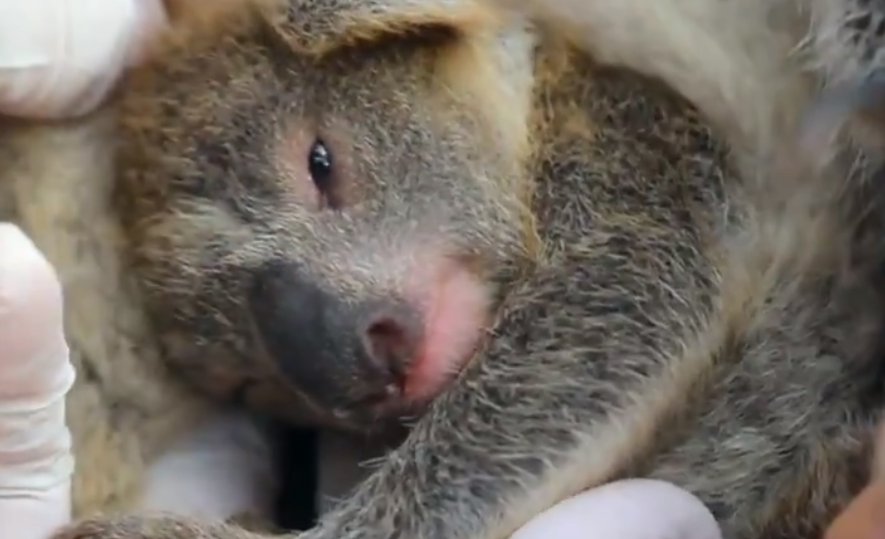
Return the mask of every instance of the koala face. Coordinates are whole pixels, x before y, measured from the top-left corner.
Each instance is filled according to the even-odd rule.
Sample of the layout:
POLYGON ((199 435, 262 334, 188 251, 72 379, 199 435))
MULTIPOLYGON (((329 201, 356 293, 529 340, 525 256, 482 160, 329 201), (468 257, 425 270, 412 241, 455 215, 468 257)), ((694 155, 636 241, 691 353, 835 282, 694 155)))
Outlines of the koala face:
POLYGON ((500 274, 522 251, 525 194, 518 189, 519 157, 486 127, 489 117, 479 92, 464 91, 451 74, 471 68, 469 48, 458 33, 441 26, 336 49, 321 55, 298 51, 266 17, 244 17, 223 30, 197 32, 173 42, 125 84, 119 101, 120 140, 116 202, 127 237, 133 277, 138 280, 170 362, 213 393, 243 398, 303 424, 335 425, 361 430, 415 412, 442 388, 472 355, 490 318, 500 274))

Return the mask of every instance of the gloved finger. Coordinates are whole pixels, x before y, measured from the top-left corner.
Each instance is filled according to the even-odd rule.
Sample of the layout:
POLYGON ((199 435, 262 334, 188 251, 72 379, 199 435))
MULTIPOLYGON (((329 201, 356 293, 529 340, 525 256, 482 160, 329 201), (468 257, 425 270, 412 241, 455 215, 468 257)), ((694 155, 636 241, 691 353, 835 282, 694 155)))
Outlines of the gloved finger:
POLYGON ((642 479, 634 479, 616 482, 590 490, 560 503, 540 515, 512 535, 510 539, 722 539, 719 527, 709 510, 695 497, 686 491, 668 483, 642 479))
POLYGON ((147 39, 165 23, 162 0, 3 0, 0 4, 0 113, 16 116, 47 119, 79 116, 96 108, 106 96, 125 66, 138 58, 147 39))
POLYGON ((74 381, 74 371, 69 361, 63 331, 61 286, 51 266, 21 230, 11 224, 0 224, 0 537, 12 539, 44 539, 70 518, 70 478, 73 466, 70 435, 65 424, 64 397, 74 381))

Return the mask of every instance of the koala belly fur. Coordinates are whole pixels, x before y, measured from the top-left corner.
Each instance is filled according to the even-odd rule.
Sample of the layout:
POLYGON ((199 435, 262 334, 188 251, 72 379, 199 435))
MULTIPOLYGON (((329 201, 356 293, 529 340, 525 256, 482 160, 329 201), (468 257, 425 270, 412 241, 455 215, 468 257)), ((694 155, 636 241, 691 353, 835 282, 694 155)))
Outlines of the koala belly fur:
MULTIPOLYGON (((789 57, 810 21, 789 2, 690 0, 562 1, 528 9, 543 23, 567 33, 595 62, 573 51, 564 74, 551 67, 511 70, 511 92, 526 95, 514 117, 542 116, 532 125, 532 210, 536 244, 529 250, 534 277, 514 285, 497 317, 501 336, 484 352, 488 357, 526 356, 507 365, 514 384, 530 378, 565 400, 574 416, 522 439, 529 448, 580 439, 584 450, 605 455, 577 463, 551 451, 538 457, 560 467, 540 494, 513 496, 506 510, 485 499, 476 505, 506 516, 495 531, 471 521, 477 536, 495 537, 565 495, 621 475, 645 475, 673 481, 699 494, 722 522, 729 537, 781 537, 817 530, 862 482, 859 472, 871 428, 881 411, 878 371, 862 359, 878 349, 879 293, 860 268, 842 275, 847 255, 825 245, 856 245, 855 230, 839 221, 841 206, 821 222, 805 215, 767 211, 761 187, 743 177, 754 174, 757 160, 786 138, 817 82, 789 57), (527 362, 557 356, 540 342, 599 355, 592 363, 561 368, 572 380, 544 378, 527 362), (627 68, 660 80, 697 107, 703 120, 675 98, 647 98, 669 94, 648 80, 600 71, 599 63, 627 68), (617 392, 637 400, 610 405, 633 410, 618 420, 601 420, 595 404, 617 392), (678 356, 709 377, 670 378, 664 363, 678 356), (740 175, 706 128, 708 122, 728 144, 740 175), (583 325, 606 322, 607 343, 583 325), (574 422, 602 425, 574 436, 574 422), (629 363, 641 355, 657 360, 644 367, 629 363), (556 304, 553 314, 535 305, 556 304), (839 394, 845 406, 830 403, 839 394)), ((141 275, 125 265, 124 246, 132 240, 119 225, 121 209, 111 196, 117 182, 112 114, 105 110, 87 119, 58 126, 27 125, 0 119, 0 218, 20 224, 57 268, 66 293, 66 321, 77 380, 67 405, 79 463, 74 484, 75 515, 143 507, 225 519, 234 508, 266 513, 273 484, 268 442, 262 429, 194 389, 183 379, 206 378, 205 386, 229 386, 228 379, 198 362, 166 364, 146 309, 141 275), (217 506, 185 505, 193 493, 176 487, 176 481, 218 494, 217 479, 236 486, 236 497, 219 496, 217 506), (202 467, 219 464, 242 474, 220 477, 202 467)), ((403 500, 386 496, 407 473, 396 467, 420 450, 411 439, 332 514, 344 521, 359 522, 358 508, 389 501, 392 513, 411 507, 403 500)), ((474 420, 449 409, 445 423, 465 425, 465 431, 446 443, 419 422, 419 439, 443 456, 471 436, 484 436, 478 444, 514 442, 493 437, 487 424, 480 435, 468 429, 474 420)), ((550 410, 530 397, 514 411, 514 422, 548 421, 550 410)), ((458 386, 442 403, 475 411, 481 405, 458 386)), ((415 521, 404 518, 404 536, 428 537, 415 521)), ((505 463, 488 470, 506 478, 519 465, 505 463)), ((502 145, 520 137, 501 121, 502 145)), ((526 7, 515 0, 499 0, 511 8, 526 7)), ((508 382, 503 371, 484 378, 508 382)), ((512 53, 521 62, 525 42, 512 53)), ((330 485, 336 495, 348 489, 330 485)))

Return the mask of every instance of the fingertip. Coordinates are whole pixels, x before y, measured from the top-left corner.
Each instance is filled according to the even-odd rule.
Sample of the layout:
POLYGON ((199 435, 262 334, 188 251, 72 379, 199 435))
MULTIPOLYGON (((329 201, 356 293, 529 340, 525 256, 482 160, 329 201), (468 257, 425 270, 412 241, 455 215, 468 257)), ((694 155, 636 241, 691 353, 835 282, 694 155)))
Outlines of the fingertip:
POLYGON ((54 269, 27 235, 15 225, 2 223, 0 227, 0 301, 0 341, 2 348, 0 359, 28 357, 33 350, 45 348, 47 341, 60 339, 62 334, 62 294, 60 282, 54 269))
MULTIPOLYGON (((632 506, 639 517, 643 514, 648 514, 650 519, 659 522, 661 527, 671 529, 672 533, 664 536, 685 539, 722 539, 722 533, 718 523, 712 513, 700 499, 688 491, 672 483, 649 479, 630 479, 611 484, 612 489, 622 489, 621 495, 631 500, 632 506)), ((661 537, 662 533, 654 536, 661 537)))
POLYGON ((632 479, 612 483, 590 490, 560 503, 540 515, 516 532, 510 539, 547 539, 554 536, 558 539, 607 539, 611 537, 626 539, 721 539, 722 535, 715 518, 699 499, 688 492, 672 484, 660 481, 643 479, 632 479))
POLYGON ((165 11, 161 0, 15 0, 0 1, 0 112, 8 115, 47 119, 76 117, 89 113, 101 105, 125 68, 140 59, 147 44, 165 23, 165 11))

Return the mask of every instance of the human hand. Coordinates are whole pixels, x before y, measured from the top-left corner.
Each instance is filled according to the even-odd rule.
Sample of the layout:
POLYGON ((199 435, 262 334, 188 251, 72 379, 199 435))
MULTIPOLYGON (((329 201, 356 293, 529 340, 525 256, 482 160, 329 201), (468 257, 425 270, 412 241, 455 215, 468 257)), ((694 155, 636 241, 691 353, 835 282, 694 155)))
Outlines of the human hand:
POLYGON ((0 374, 0 537, 7 539, 46 539, 57 529, 67 523, 70 517, 70 478, 73 466, 70 434, 66 428, 64 399, 74 380, 74 371, 68 359, 68 351, 63 332, 61 287, 53 269, 23 232, 13 225, 0 223, 0 374))
POLYGON ((90 112, 101 103, 125 67, 138 61, 148 41, 166 22, 162 0, 1 0, 0 5, 0 115, 46 119, 55 119, 79 116, 90 112))

